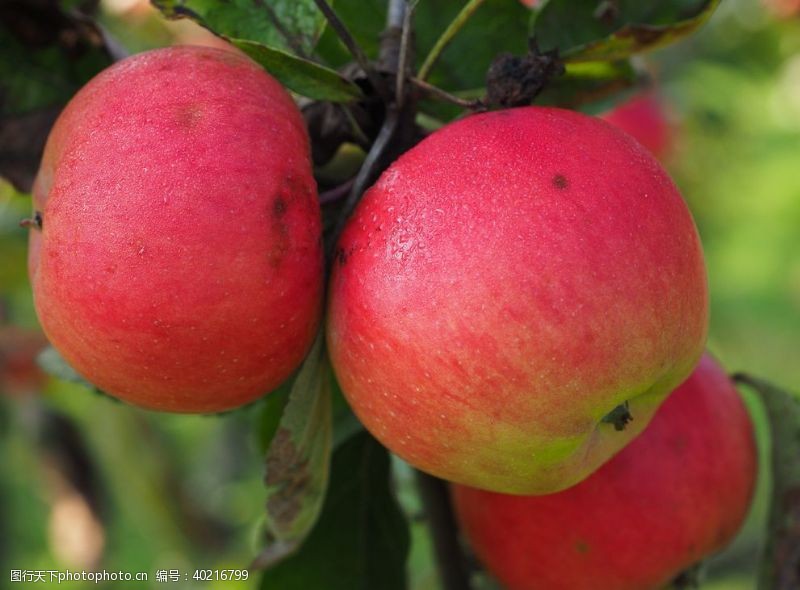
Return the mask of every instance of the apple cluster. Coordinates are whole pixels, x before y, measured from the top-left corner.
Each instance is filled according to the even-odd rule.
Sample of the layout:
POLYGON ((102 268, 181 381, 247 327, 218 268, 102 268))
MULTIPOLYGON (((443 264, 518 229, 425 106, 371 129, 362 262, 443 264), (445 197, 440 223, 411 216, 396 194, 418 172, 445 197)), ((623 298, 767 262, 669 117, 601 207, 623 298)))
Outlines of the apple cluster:
POLYGON ((37 313, 49 340, 78 372, 105 392, 141 407, 174 412, 214 412, 238 407, 277 387, 297 369, 323 324, 331 365, 354 412, 373 435, 410 465, 450 481, 463 530, 487 567, 511 589, 649 589, 731 540, 747 509, 755 475, 753 436, 747 413, 721 369, 703 355, 708 321, 708 293, 701 245, 691 214, 673 182, 654 157, 630 136, 599 118, 554 108, 525 107, 471 115, 437 130, 390 165, 358 205, 339 238, 325 294, 321 217, 304 120, 289 94, 256 64, 239 54, 211 48, 179 47, 142 53, 111 66, 81 90, 62 113, 50 135, 34 188, 35 225, 31 233, 29 266, 37 313))

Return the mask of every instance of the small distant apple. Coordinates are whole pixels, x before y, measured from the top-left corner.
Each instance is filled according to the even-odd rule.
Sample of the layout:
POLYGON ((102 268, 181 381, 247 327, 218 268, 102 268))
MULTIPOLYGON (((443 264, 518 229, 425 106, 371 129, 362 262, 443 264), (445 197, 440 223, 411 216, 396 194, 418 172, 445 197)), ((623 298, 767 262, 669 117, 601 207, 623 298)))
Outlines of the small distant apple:
POLYGON ((650 91, 632 98, 600 117, 626 132, 652 153, 657 158, 662 161, 669 156, 674 143, 673 129, 666 115, 664 106, 656 93, 650 91))

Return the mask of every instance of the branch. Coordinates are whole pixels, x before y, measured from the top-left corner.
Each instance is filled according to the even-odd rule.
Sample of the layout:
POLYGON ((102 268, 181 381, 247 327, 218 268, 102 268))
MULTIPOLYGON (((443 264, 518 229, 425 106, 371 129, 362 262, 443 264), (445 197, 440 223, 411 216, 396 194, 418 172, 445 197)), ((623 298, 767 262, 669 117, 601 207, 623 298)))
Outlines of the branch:
POLYGON ((388 102, 389 96, 383 81, 372 66, 363 50, 349 31, 346 26, 336 14, 326 0, 314 0, 316 5, 324 15, 331 26, 345 45, 364 72, 372 85, 384 101, 388 102))
POLYGON ((335 202, 345 197, 350 193, 355 182, 355 177, 352 177, 339 185, 326 191, 320 193, 318 200, 320 205, 324 205, 335 202))
POLYGON ((429 528, 432 534, 438 570, 443 590, 470 590, 471 586, 467 566, 467 560, 462 551, 457 535, 457 527, 446 483, 440 479, 416 470, 417 484, 429 528))
POLYGON ((402 5, 405 9, 402 20, 402 29, 399 52, 399 63, 396 77, 395 98, 398 109, 402 109, 405 101, 405 84, 409 68, 408 63, 410 59, 410 43, 412 23, 413 6, 406 6, 404 0, 402 0, 402 5))
POLYGON ((472 100, 463 99, 418 78, 411 78, 410 82, 428 96, 456 105, 462 108, 474 111, 481 111, 486 109, 486 105, 479 99, 470 99, 472 100))
POLYGON ((425 59, 418 73, 418 78, 424 81, 428 76, 433 67, 443 51, 461 29, 476 10, 480 7, 484 0, 470 0, 462 9, 439 38, 425 59))
POLYGON ((382 158, 395 132, 399 119, 399 112, 394 108, 390 108, 376 139, 366 156, 356 177, 351 190, 342 208, 328 248, 328 260, 332 259, 333 253, 340 234, 344 227, 346 222, 368 185, 376 174, 382 158))
POLYGON ((767 539, 761 566, 758 586, 759 590, 791 590, 800 588, 800 400, 762 380, 739 372, 732 377, 735 382, 749 386, 758 392, 765 408, 770 426, 772 478, 772 492, 767 539))

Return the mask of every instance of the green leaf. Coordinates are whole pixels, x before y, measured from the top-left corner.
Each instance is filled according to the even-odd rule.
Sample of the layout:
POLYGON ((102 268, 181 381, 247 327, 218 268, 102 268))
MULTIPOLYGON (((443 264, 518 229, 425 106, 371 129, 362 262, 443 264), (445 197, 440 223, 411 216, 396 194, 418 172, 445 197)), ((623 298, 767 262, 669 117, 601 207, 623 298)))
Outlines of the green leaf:
POLYGON ((348 102, 361 98, 362 94, 359 87, 336 72, 328 68, 278 49, 271 48, 256 42, 243 39, 229 38, 230 42, 244 52, 287 87, 299 94, 314 99, 335 102, 348 102))
POLYGON ((157 8, 169 19, 189 18, 206 28, 221 35, 257 42, 266 45, 292 51, 301 55, 310 55, 326 24, 324 16, 318 9, 313 0, 151 0, 153 5, 157 8))
POLYGON ((622 91, 634 88, 638 78, 637 73, 627 60, 617 62, 588 62, 567 64, 565 75, 552 80, 550 84, 536 100, 537 104, 581 109, 594 114, 607 110, 619 102, 628 98, 630 94, 622 91))
POLYGON ((48 346, 41 351, 37 357, 37 363, 43 371, 56 378, 66 381, 79 384, 96 391, 96 387, 76 372, 54 347, 48 346))
POLYGON ((542 50, 559 49, 560 55, 567 61, 621 60, 640 52, 664 46, 692 33, 706 22, 719 4, 719 0, 586 0, 551 0, 536 11, 531 33, 542 50))
POLYGON ((275 390, 266 395, 261 402, 257 417, 256 433, 259 449, 266 454, 266 452, 279 428, 281 419, 291 391, 291 386, 293 380, 289 379, 275 390))
MULTIPOLYGON (((498 53, 505 52, 522 55, 528 52, 528 24, 531 12, 518 1, 504 0, 486 0, 482 6, 476 11, 441 54, 428 79, 433 84, 451 92, 476 89, 485 86, 486 73, 493 59, 498 53)), ((419 0, 415 11, 414 24, 416 28, 418 68, 427 54, 464 5, 464 0, 419 0)))
MULTIPOLYGON (((370 59, 377 59, 379 55, 380 36, 386 25, 387 0, 335 0, 335 12, 350 32, 352 36, 370 59)), ((341 67, 354 59, 331 27, 327 27, 324 32, 316 48, 316 54, 322 58, 326 63, 334 67, 341 67)))
POLYGON ((772 481, 771 501, 766 545, 762 554, 758 590, 789 590, 797 587, 798 577, 796 551, 800 543, 800 399, 762 379, 743 374, 736 374, 734 380, 753 389, 759 394, 770 425, 770 438, 772 481))
POLYGON ((264 567, 281 560, 298 548, 313 527, 322 506, 327 485, 332 441, 331 403, 329 370, 321 332, 294 380, 279 426, 270 442, 265 460, 267 546, 255 561, 256 567, 264 567))
POLYGON ((388 452, 364 431, 348 439, 334 453, 328 494, 319 520, 300 550, 283 562, 263 574, 261 590, 406 590, 406 560, 409 548, 408 524, 392 492, 390 482, 390 461, 388 452))
MULTIPOLYGON (((99 39, 95 39, 89 31, 82 28, 66 29, 64 34, 72 33, 77 37, 73 51, 63 47, 55 36, 49 42, 27 45, 13 29, 0 21, 0 119, 64 104, 93 76, 112 62, 99 39)), ((42 30, 35 33, 46 37, 51 31, 42 30)), ((46 26, 40 23, 29 23, 29 27, 46 26)))

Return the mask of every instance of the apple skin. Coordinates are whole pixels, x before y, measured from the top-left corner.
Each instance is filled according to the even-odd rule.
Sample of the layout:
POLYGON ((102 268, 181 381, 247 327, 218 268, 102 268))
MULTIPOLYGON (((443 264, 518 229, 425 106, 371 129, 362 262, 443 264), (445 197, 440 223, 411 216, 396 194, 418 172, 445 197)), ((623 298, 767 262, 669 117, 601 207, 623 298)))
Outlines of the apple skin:
POLYGON ((443 479, 508 493, 550 493, 578 483, 629 442, 644 428, 664 397, 689 375, 703 351, 708 319, 707 287, 701 246, 691 215, 675 186, 654 158, 625 134, 596 118, 560 109, 527 107, 470 116, 435 132, 392 164, 363 198, 341 235, 329 289, 327 340, 333 367, 348 401, 359 418, 380 441, 412 465, 443 479), (619 432, 602 418, 627 401, 634 420, 619 432))
POLYGON ((626 132, 652 153, 659 161, 664 161, 671 153, 674 142, 673 131, 667 119, 662 103, 654 92, 648 92, 636 96, 601 116, 605 120, 626 132))
POLYGON ((44 219, 41 231, 31 230, 29 267, 38 317, 49 340, 78 372, 107 393, 142 407, 175 412, 214 412, 240 406, 274 389, 298 366, 310 346, 320 322, 322 289, 321 219, 304 123, 293 101, 281 85, 248 58, 218 49, 184 46, 141 53, 115 64, 88 83, 70 102, 50 134, 34 188, 34 206, 44 219))
POLYGON ((731 542, 747 514, 756 481, 757 457, 751 421, 742 401, 722 368, 707 354, 689 379, 668 398, 643 434, 586 480, 567 490, 547 496, 512 496, 452 485, 454 503, 462 531, 485 566, 508 590, 660 590, 683 570, 731 542))

